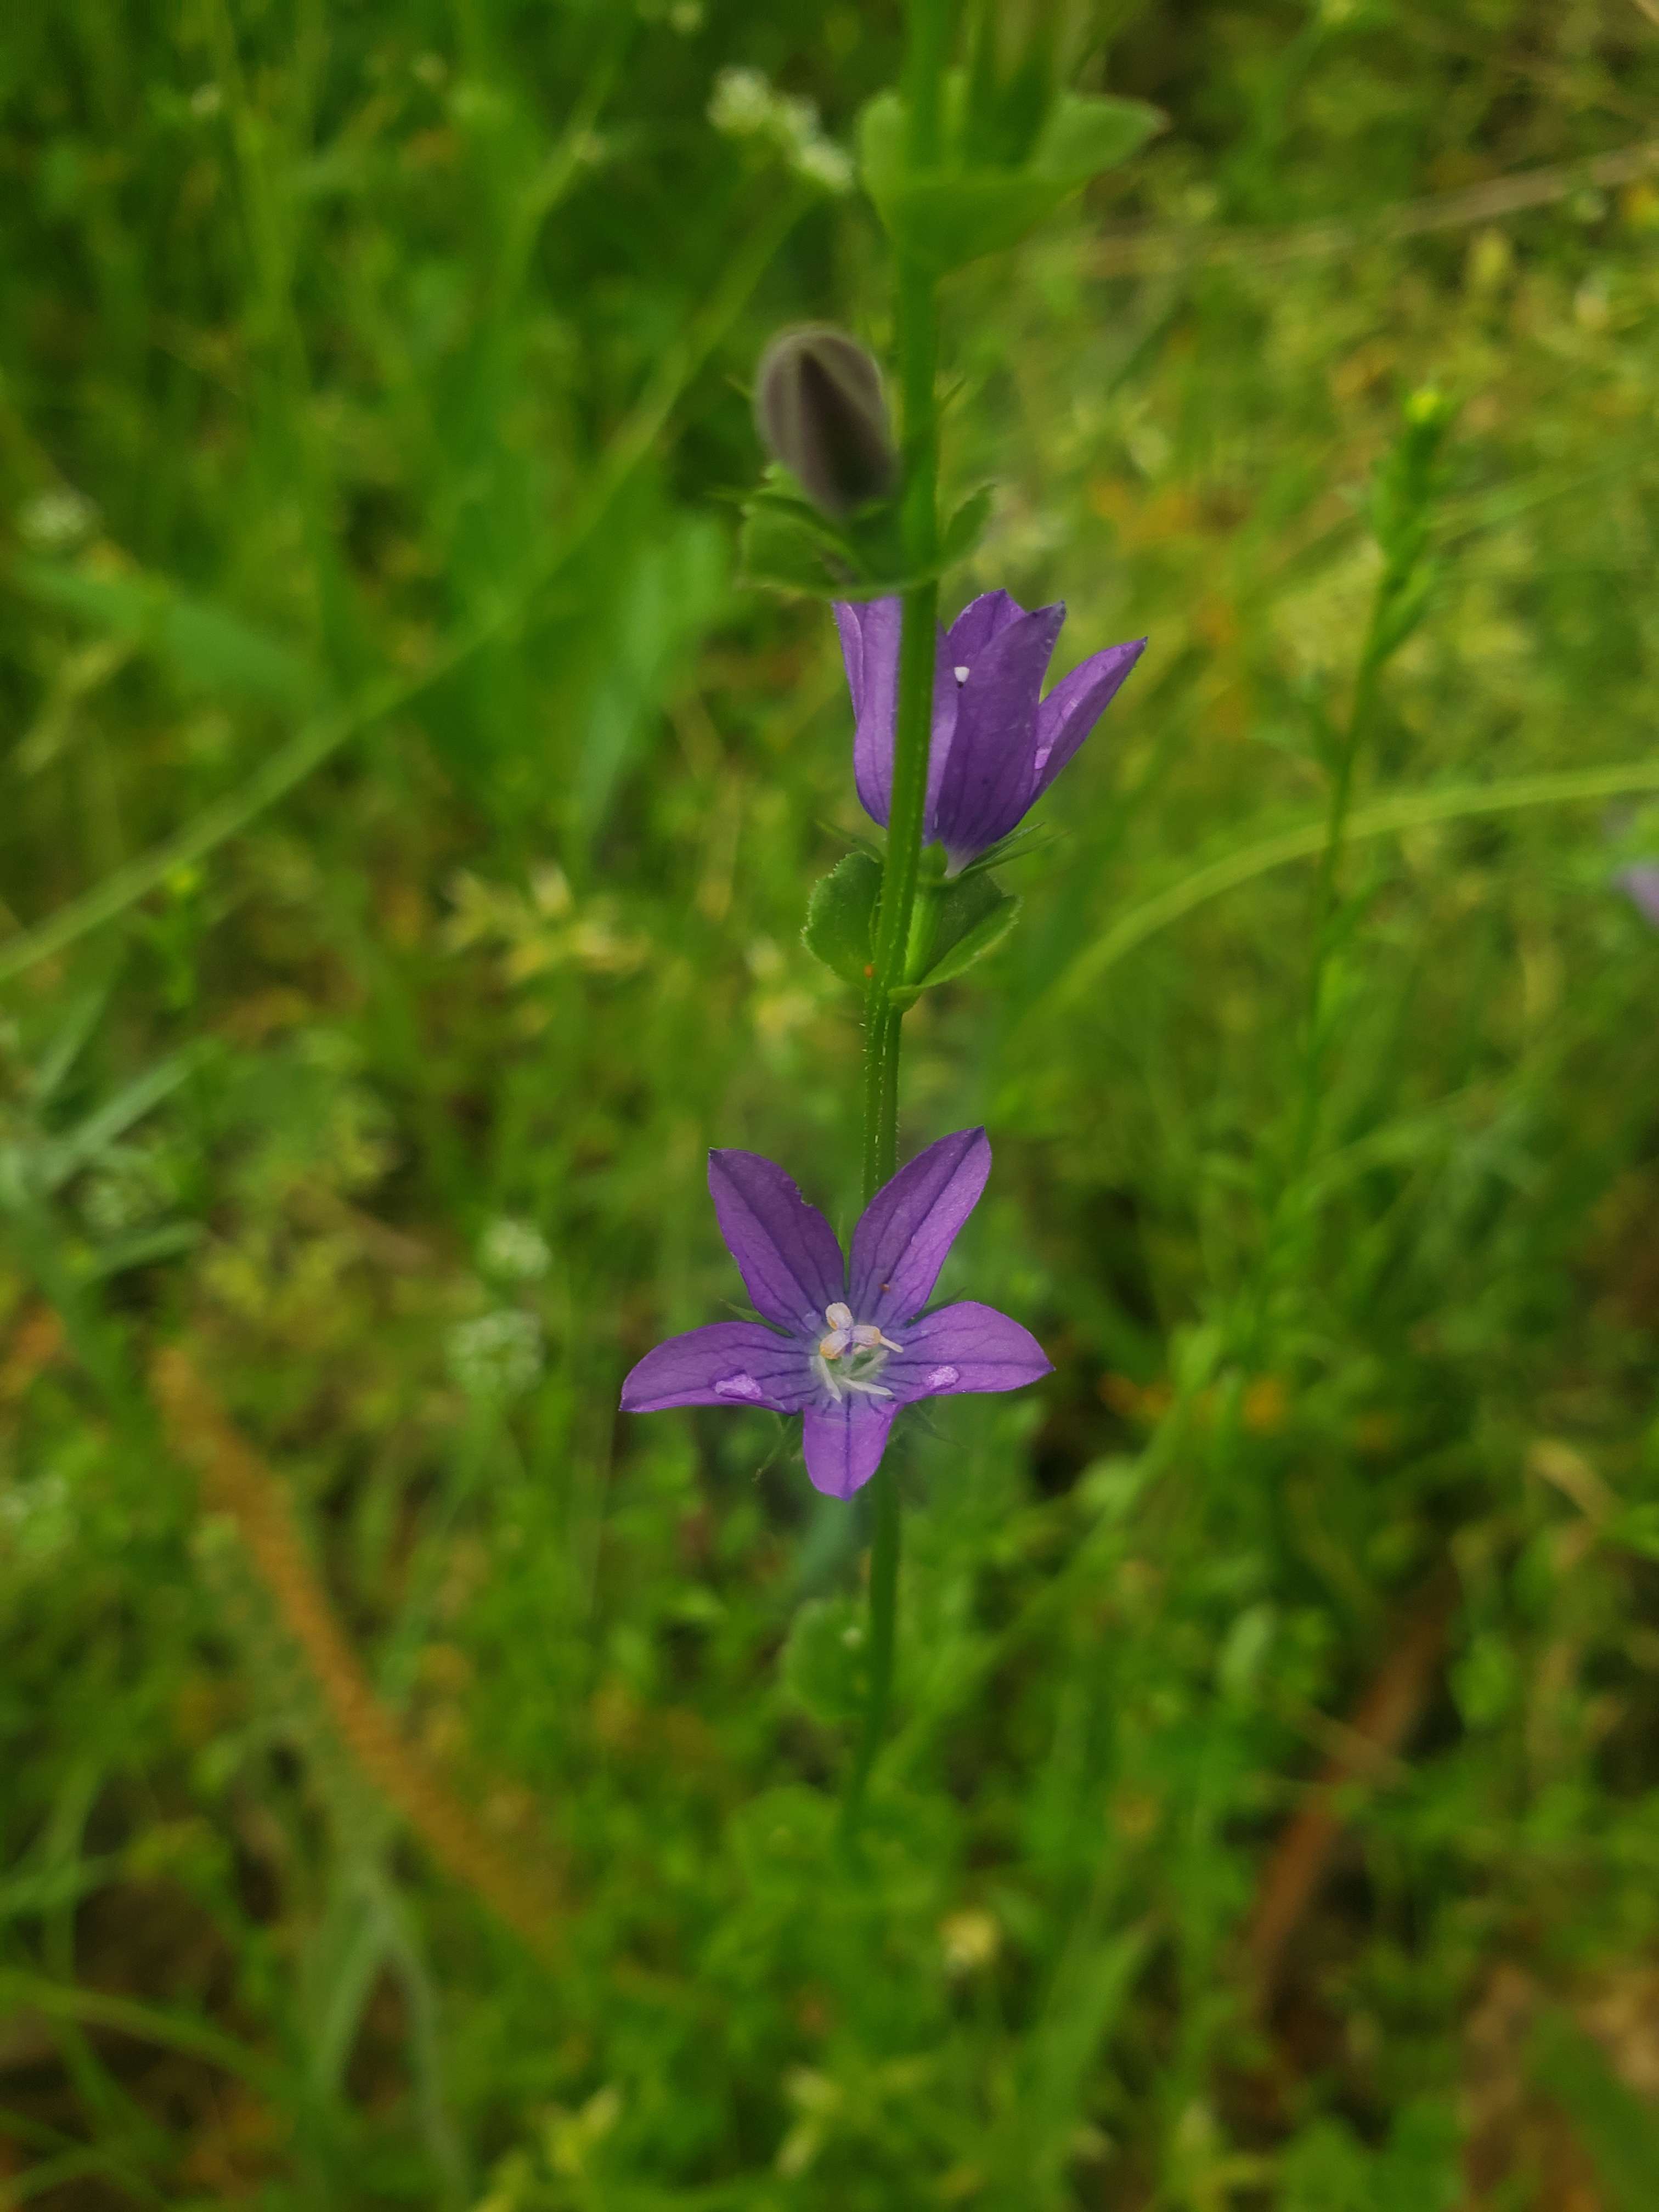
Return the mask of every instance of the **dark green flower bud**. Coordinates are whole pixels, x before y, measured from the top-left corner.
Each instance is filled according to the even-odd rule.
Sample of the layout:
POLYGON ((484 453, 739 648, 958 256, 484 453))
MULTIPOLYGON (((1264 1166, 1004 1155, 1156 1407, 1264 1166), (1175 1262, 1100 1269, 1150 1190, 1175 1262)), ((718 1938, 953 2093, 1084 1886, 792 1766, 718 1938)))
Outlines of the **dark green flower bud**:
POLYGON ((758 434, 769 453, 793 473, 811 501, 825 514, 839 520, 891 494, 897 471, 879 371, 874 359, 848 334, 830 325, 813 325, 785 331, 772 340, 763 355, 757 376, 755 409, 758 434))

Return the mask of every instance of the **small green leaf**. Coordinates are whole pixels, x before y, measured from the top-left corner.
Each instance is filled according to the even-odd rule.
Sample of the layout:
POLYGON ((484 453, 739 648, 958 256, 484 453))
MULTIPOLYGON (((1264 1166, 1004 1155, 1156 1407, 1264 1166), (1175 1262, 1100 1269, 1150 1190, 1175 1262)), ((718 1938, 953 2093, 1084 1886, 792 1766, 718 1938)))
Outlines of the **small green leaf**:
POLYGON ((930 988, 956 978, 995 947, 1013 927, 1022 903, 1018 897, 1003 891, 989 874, 981 872, 936 887, 922 885, 918 892, 919 923, 913 933, 909 983, 916 988, 930 988))
POLYGON ((989 520, 993 498, 992 489, 987 485, 969 496, 951 515, 939 538, 938 564, 941 569, 966 558, 975 550, 989 520))
POLYGON ((881 866, 865 852, 853 852, 815 885, 810 896, 803 939, 810 951, 844 981, 861 988, 866 981, 872 949, 874 917, 881 884, 881 866))
POLYGON ((838 550, 830 551, 820 530, 786 507, 767 501, 746 510, 739 531, 739 581, 744 584, 802 592, 822 598, 843 598, 855 580, 838 550))
POLYGON ((886 223, 889 210, 896 201, 904 182, 904 106, 897 92, 888 88, 871 100, 861 112, 857 126, 860 168, 864 188, 886 223))
POLYGON ((967 931, 930 967, 922 982, 929 988, 956 978, 1000 945, 1017 921, 1023 903, 1019 896, 1001 893, 995 906, 967 931))
POLYGON ((1068 189, 1080 186, 1096 175, 1127 160, 1164 125, 1160 111, 1145 103, 1109 96, 1063 94, 1057 100, 1039 136, 1030 165, 1035 171, 1056 183, 1065 180, 1068 189))
POLYGON ((784 472, 775 466, 744 503, 739 536, 740 583, 835 599, 863 599, 902 592, 936 576, 971 551, 988 519, 992 496, 988 486, 974 494, 954 513, 941 536, 936 557, 920 570, 906 566, 894 508, 876 504, 840 522, 820 514, 793 492, 784 472))
POLYGON ((1062 94, 1046 120, 1029 161, 1016 168, 945 166, 917 175, 907 170, 904 155, 905 114, 900 96, 889 90, 868 103, 860 120, 859 142, 862 181, 886 228, 904 250, 941 273, 1016 243, 1097 173, 1122 161, 1160 125, 1158 112, 1139 102, 1062 94))

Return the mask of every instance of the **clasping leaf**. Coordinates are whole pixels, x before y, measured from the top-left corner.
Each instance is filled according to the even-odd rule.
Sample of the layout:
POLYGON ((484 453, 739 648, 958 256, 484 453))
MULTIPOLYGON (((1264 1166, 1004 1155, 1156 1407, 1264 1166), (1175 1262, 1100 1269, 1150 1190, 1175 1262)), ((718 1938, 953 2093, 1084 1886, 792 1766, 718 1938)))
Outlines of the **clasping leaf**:
POLYGON ((958 72, 946 91, 947 155, 939 168, 911 173, 905 161, 907 118, 900 94, 888 90, 868 104, 860 120, 859 143, 862 182, 890 234, 902 252, 939 274, 1018 242, 1095 175, 1127 160, 1163 123, 1159 111, 1144 103, 1103 95, 1060 94, 1054 101, 1027 157, 1016 166, 987 167, 975 159, 975 134, 967 130, 967 86, 958 72))
POLYGON ((810 895, 803 939, 808 949, 842 980, 861 989, 867 981, 872 956, 875 914, 880 893, 882 871, 879 863, 867 853, 856 851, 847 855, 829 875, 819 880, 810 895))

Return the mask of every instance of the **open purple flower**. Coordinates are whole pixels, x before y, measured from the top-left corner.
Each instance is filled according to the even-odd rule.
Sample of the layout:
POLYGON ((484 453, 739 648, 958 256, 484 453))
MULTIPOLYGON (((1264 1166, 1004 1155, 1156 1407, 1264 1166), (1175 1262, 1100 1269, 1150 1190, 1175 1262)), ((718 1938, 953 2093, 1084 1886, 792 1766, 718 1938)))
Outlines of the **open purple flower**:
MULTIPOLYGON (((1079 665, 1042 697, 1041 687, 1066 614, 1061 602, 1028 613, 1005 592, 996 590, 972 600, 938 641, 925 839, 943 844, 951 876, 1012 830, 1082 744, 1144 651, 1145 639, 1103 648, 1079 665)), ((855 715, 854 770, 860 799, 872 820, 886 824, 890 800, 902 609, 899 598, 834 605, 855 715)))
POLYGON ((658 1345, 633 1368, 622 1388, 622 1409, 638 1413, 696 1404, 751 1405, 803 1416, 806 1472, 818 1491, 846 1499, 876 1473, 893 1419, 901 1407, 933 1395, 1014 1389, 1050 1371, 1050 1363, 1026 1328, 991 1307, 967 1300, 923 1311, 951 1245, 985 1187, 992 1154, 982 1127, 943 1138, 906 1164, 870 1201, 854 1231, 848 1260, 828 1223, 781 1169, 763 1157, 737 1149, 710 1152, 708 1179, 720 1229, 762 1322, 731 1321, 700 1328, 658 1345))

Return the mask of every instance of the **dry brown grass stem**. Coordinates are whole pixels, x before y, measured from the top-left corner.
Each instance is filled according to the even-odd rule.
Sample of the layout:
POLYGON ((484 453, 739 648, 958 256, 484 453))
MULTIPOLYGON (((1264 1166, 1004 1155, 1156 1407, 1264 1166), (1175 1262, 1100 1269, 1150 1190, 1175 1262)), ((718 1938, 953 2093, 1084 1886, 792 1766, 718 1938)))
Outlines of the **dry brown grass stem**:
MULTIPOLYGON (((1574 192, 1613 188, 1659 171, 1659 140, 1649 140, 1581 161, 1524 170, 1468 188, 1400 204, 1364 221, 1318 221, 1278 229, 1209 229, 1174 226, 1128 226, 1106 231, 1096 242, 1089 262, 1093 273, 1103 276, 1170 273, 1191 266, 1222 264, 1272 266, 1300 260, 1333 258, 1368 242, 1397 240, 1438 231, 1492 222, 1570 198, 1574 192)), ((1650 11, 1659 20, 1659 0, 1650 11)))
POLYGON ((176 1346, 157 1354, 151 1379, 170 1443, 198 1479, 204 1504, 231 1516, 286 1628, 298 1645, 341 1738, 374 1789, 409 1823, 437 1862, 545 1959, 553 1956, 562 1907, 550 1870, 515 1862, 408 1741, 374 1691, 341 1626, 305 1547, 285 1486, 242 1438, 187 1355, 176 1346))
POLYGON ((1455 1589, 1449 1581, 1437 1580, 1390 1644, 1387 1656, 1346 1726, 1342 1746, 1328 1761, 1301 1809, 1284 1831, 1264 1867, 1251 1919, 1244 1938, 1244 1956, 1257 2007, 1265 2013, 1275 1993, 1288 1945, 1320 1890, 1350 1815, 1346 1794, 1353 1785, 1385 1777, 1418 1725, 1432 1691, 1444 1650, 1455 1589))

